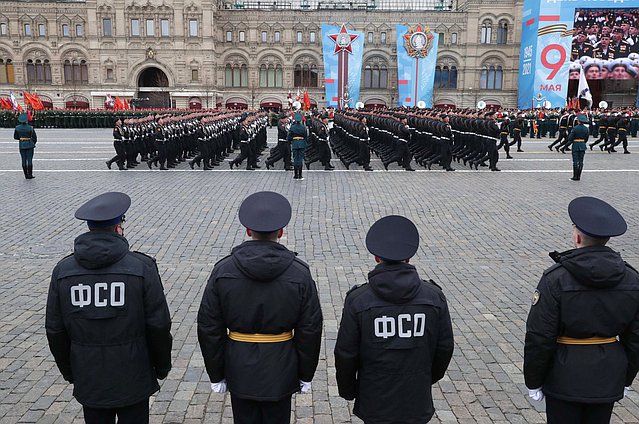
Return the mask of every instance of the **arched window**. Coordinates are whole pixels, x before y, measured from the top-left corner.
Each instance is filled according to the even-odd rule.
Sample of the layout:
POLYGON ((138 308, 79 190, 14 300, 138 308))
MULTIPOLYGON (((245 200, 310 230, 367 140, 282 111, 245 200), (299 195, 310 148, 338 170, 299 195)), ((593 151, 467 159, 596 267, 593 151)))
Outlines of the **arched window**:
POLYGON ((239 65, 235 65, 227 64, 225 67, 225 87, 248 87, 248 69, 246 64, 239 65))
POLYGON ((242 64, 240 68, 241 73, 240 74, 240 86, 243 87, 247 87, 248 85, 248 69, 246 64, 242 64))
POLYGON ((434 85, 436 88, 453 89, 457 88, 457 67, 454 65, 444 64, 446 65, 437 65, 435 72, 435 81, 434 85))
POLYGON ((267 68, 265 64, 261 64, 259 70, 259 86, 262 87, 267 87, 267 68))
POLYGON ((388 84, 388 70, 387 66, 383 64, 382 65, 376 64, 367 64, 364 69, 364 78, 363 87, 375 89, 376 88, 387 88, 388 84))
POLYGON ((259 70, 259 81, 260 87, 282 87, 283 79, 282 69, 281 65, 277 64, 275 65, 271 64, 267 65, 265 64, 261 64, 259 70))
POLYGON ((49 60, 45 59, 45 60, 38 59, 34 60, 29 58, 26 65, 27 71, 27 79, 28 83, 33 84, 38 84, 51 83, 51 68, 49 60))
POLYGON ((299 64, 295 65, 294 70, 294 87, 318 87, 318 73, 317 66, 313 63, 309 64, 299 64))
POLYGON ((14 67, 11 59, 4 59, 0 58, 0 84, 15 84, 14 67))
POLYGON ((498 90, 502 90, 503 78, 503 71, 502 66, 498 65, 491 65, 487 66, 484 66, 480 75, 480 89, 498 90))
POLYGON ((86 60, 68 60, 68 59, 64 61, 63 72, 64 70, 64 78, 65 84, 77 85, 78 84, 88 84, 88 66, 86 60))
POLYGON ((233 82, 232 73, 232 68, 230 64, 227 64, 225 67, 225 86, 228 87, 232 87, 233 85, 232 80, 233 82))
POLYGON ((481 38, 480 42, 483 44, 489 44, 491 43, 492 33, 492 23, 489 21, 484 21, 481 28, 481 38))
POLYGON ((505 21, 501 21, 499 24, 497 31, 497 44, 507 44, 508 27, 508 23, 505 21))

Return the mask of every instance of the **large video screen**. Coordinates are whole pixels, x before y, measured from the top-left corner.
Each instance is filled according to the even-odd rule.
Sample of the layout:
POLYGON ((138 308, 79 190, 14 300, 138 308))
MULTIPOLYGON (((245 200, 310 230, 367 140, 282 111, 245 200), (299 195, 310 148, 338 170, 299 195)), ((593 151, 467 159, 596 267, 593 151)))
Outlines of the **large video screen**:
POLYGON ((639 8, 612 8, 604 9, 576 8, 575 13, 569 79, 579 79, 580 68, 584 69, 586 79, 592 80, 603 79, 639 79, 639 8))

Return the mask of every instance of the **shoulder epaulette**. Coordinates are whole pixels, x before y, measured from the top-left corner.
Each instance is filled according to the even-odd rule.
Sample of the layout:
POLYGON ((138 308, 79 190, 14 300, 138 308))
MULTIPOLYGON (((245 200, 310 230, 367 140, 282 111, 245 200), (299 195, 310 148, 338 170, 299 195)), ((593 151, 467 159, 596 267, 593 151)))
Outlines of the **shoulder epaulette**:
POLYGON ((214 265, 215 266, 216 266, 227 259, 229 259, 231 256, 231 254, 230 254, 226 256, 217 261, 214 265))
POLYGON ((368 283, 363 283, 365 284, 357 285, 357 284, 352 287, 346 294, 346 296, 349 296, 351 293, 356 291, 357 289, 362 288, 368 285, 368 283))
POLYGON ((310 269, 310 267, 307 263, 300 259, 296 256, 295 255, 294 262, 295 262, 299 264, 304 266, 305 268, 310 269))
POLYGON ((635 273, 639 274, 639 270, 638 272, 637 269, 633 267, 633 266, 626 262, 624 262, 626 266, 627 267, 634 271, 635 273))
POLYGON ((155 263, 156 263, 156 259, 153 257, 145 253, 138 251, 133 250, 132 253, 138 254, 153 261, 155 263))
POLYGON ((443 288, 434 281, 435 280, 430 279, 428 280, 424 280, 424 281, 433 285, 443 291, 443 288))
POLYGON ((557 263, 553 265, 552 266, 545 270, 543 274, 546 275, 554 271, 555 270, 563 267, 563 265, 559 263, 557 263))

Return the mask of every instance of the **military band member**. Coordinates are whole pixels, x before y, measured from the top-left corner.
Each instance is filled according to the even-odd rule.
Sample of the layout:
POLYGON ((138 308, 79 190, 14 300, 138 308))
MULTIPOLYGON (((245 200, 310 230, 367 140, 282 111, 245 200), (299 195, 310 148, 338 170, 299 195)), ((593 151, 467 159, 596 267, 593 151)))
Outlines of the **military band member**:
POLYGON ((102 194, 88 201, 75 212, 75 217, 87 222, 89 230, 75 240, 74 253, 60 261, 53 270, 48 294, 45 327, 50 350, 64 379, 74 385, 73 395, 83 407, 85 422, 89 424, 115 424, 116 420, 120 424, 143 424, 149 422, 149 397, 160 389, 157 379, 165 379, 171 368, 171 320, 161 280, 155 260, 147 255, 130 250, 129 244, 124 235, 124 216, 132 200, 124 193, 111 192, 102 194))
POLYGON ((346 296, 334 353, 339 396, 348 400, 355 399, 354 414, 368 424, 405 423, 426 423, 434 416, 431 386, 443 377, 451 359, 454 347, 453 332, 446 299, 440 287, 431 280, 423 281, 417 271, 409 262, 417 251, 419 243, 419 232, 410 220, 401 216, 387 216, 374 223, 366 237, 366 246, 378 265, 368 274, 368 284, 353 287, 346 296))
POLYGON ((316 287, 307 264, 296 258, 296 254, 278 242, 291 218, 291 205, 282 195, 272 192, 258 192, 247 197, 240 206, 239 219, 251 240, 233 248, 232 253, 216 263, 206 286, 198 314, 198 338, 213 391, 219 393, 230 391, 234 422, 238 424, 282 424, 290 422, 291 394, 301 391, 308 394, 318 362, 321 344, 322 316, 316 287))
POLYGON ((639 364, 639 278, 637 272, 623 260, 619 253, 606 246, 610 238, 624 234, 627 228, 626 222, 616 209, 604 201, 591 197, 579 197, 570 202, 568 212, 573 225, 572 241, 576 248, 562 253, 554 252, 549 255, 557 263, 545 271, 534 293, 526 327, 524 355, 524 378, 531 398, 537 402, 546 397, 546 413, 549 424, 606 424, 610 422, 614 402, 621 400, 635 378, 639 364))

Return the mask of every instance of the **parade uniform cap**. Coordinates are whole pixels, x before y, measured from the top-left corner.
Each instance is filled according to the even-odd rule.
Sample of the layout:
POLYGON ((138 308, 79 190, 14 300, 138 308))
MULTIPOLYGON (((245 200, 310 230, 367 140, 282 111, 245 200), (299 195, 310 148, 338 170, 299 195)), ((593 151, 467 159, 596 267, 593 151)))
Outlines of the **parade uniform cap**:
POLYGON ((298 122, 301 122, 303 118, 302 117, 301 113, 297 112, 296 112, 293 117, 294 120, 298 122))
POLYGON ((108 227, 122 222, 122 218, 131 205, 131 198, 124 193, 118 192, 108 192, 97 196, 88 201, 75 211, 75 218, 86 221, 90 227, 108 227))
POLYGON ((580 122, 584 123, 588 123, 589 122, 588 117, 582 114, 581 114, 577 116, 577 118, 580 122))
POLYGON ((413 257, 417 250, 419 245, 419 233, 417 227, 409 219, 402 216, 395 215, 391 215, 382 218, 375 222, 368 231, 366 238, 366 247, 370 253, 382 259, 394 261, 402 261, 413 257))
POLYGON ((21 123, 27 123, 28 121, 28 115, 25 113, 21 113, 18 117, 18 122, 21 123))
POLYGON ((268 233, 276 231, 285 227, 291 219, 292 211, 289 201, 282 195, 278 193, 267 191, 261 191, 253 194, 247 197, 242 203, 239 210, 239 219, 242 225, 248 229, 258 232, 268 233))
POLYGON ((569 215, 571 220, 580 231, 589 236, 597 238, 606 238, 619 236, 625 233, 627 229, 627 223, 618 211, 609 204, 602 200, 592 197, 578 197, 571 201, 568 208, 569 215))

